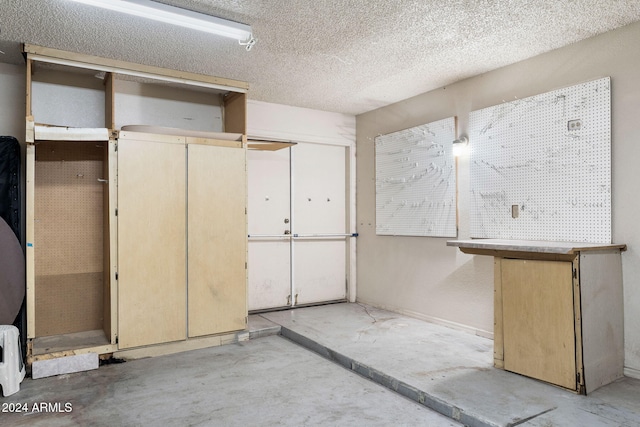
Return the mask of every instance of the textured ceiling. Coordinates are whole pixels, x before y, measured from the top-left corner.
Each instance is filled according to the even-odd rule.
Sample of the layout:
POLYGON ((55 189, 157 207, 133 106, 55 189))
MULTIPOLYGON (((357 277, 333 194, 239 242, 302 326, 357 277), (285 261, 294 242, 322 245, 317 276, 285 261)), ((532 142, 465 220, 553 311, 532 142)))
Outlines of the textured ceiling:
POLYGON ((168 4, 233 20, 251 25, 258 42, 249 53, 232 40, 75 3, 68 0, 0 0, 0 46, 2 62, 23 63, 18 47, 21 42, 105 57, 241 80, 250 82, 250 99, 352 114, 358 114, 510 64, 640 20, 640 3, 635 0, 272 0, 162 0, 168 4))

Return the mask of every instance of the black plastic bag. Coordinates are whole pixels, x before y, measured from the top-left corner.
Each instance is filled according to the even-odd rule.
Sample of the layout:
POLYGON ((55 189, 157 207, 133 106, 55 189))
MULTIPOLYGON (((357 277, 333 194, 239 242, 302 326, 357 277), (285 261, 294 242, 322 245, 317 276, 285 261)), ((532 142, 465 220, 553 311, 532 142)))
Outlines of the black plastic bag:
POLYGON ((9 136, 0 136, 0 215, 12 229, 19 241, 21 241, 21 229, 20 225, 21 207, 20 182, 20 145, 16 138, 9 136))

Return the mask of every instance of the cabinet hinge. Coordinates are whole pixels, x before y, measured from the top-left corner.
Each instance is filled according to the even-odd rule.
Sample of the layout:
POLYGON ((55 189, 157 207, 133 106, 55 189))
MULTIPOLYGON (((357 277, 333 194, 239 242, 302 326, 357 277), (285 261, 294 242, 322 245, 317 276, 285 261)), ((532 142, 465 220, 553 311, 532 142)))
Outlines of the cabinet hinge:
POLYGON ((574 269, 573 272, 573 278, 576 279, 577 279, 577 269, 574 269))
POLYGON ((119 338, 120 337, 116 336, 115 343, 118 344, 119 342, 119 338))
POLYGON ((580 372, 577 372, 576 375, 576 383, 579 384, 581 383, 581 377, 580 372))
POLYGON ((116 207, 115 212, 115 216, 118 216, 118 210, 116 207))
POLYGON ((115 275, 115 280, 118 280, 118 272, 116 272, 115 275))
POLYGON ((245 269, 249 268, 248 267, 248 265, 246 261, 245 263, 245 269))

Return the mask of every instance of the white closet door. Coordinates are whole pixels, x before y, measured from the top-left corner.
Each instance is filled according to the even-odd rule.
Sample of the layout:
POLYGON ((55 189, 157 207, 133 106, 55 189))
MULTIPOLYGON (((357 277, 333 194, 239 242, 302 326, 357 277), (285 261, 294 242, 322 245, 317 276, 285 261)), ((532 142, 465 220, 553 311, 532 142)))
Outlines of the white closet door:
MULTIPOLYGON (((346 147, 315 144, 299 144, 292 150, 293 178, 294 228, 293 232, 302 236, 309 234, 344 234, 346 230, 346 147)), ((343 237, 295 238, 293 245, 294 275, 294 290, 297 305, 346 299, 346 259, 347 239, 343 237)))
MULTIPOLYGON (((248 223, 249 235, 284 235, 285 231, 290 231, 290 149, 282 149, 277 151, 269 151, 249 150, 247 154, 248 170, 248 223)), ((290 238, 272 237, 250 237, 248 247, 248 302, 249 310, 260 310, 288 306, 291 294, 290 259, 290 238)))

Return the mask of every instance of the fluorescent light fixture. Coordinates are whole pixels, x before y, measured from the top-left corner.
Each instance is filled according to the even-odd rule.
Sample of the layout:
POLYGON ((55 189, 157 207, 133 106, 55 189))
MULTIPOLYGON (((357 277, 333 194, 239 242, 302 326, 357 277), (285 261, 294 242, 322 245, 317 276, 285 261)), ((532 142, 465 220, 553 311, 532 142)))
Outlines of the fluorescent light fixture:
POLYGON ((71 0, 77 2, 140 17, 183 27, 231 38, 238 40, 249 51, 256 41, 253 36, 251 26, 200 13, 148 0, 71 0))

